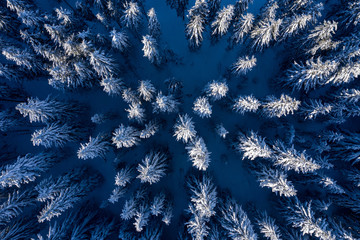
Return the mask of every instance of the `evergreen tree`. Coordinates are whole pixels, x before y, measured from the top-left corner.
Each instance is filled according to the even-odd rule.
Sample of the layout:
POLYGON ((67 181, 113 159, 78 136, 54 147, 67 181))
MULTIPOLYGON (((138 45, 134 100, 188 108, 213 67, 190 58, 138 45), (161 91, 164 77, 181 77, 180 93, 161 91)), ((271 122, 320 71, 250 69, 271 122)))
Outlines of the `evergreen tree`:
POLYGON ((261 214, 261 215, 257 220, 257 224, 258 224, 260 228, 260 232, 264 235, 264 237, 270 240, 281 240, 281 233, 279 227, 275 224, 275 220, 274 219, 269 217, 266 212, 265 212, 261 214))
POLYGON ((128 112, 128 116, 129 120, 134 120, 138 122, 138 123, 142 123, 144 122, 146 117, 145 110, 146 109, 142 108, 140 104, 131 104, 129 107, 129 109, 126 109, 124 110, 128 112))
POLYGON ((271 20, 264 19, 266 20, 261 20, 254 28, 251 32, 251 38, 253 38, 253 48, 258 49, 256 50, 262 51, 264 47, 268 47, 269 46, 271 41, 276 41, 278 36, 279 36, 280 25, 282 24, 282 19, 274 20, 276 19, 269 19, 271 20))
POLYGON ((135 216, 136 212, 136 199, 132 197, 130 199, 126 200, 122 209, 120 216, 122 220, 129 220, 135 216))
POLYGON ((271 96, 267 97, 267 101, 263 106, 263 110, 267 117, 277 117, 279 118, 294 113, 294 111, 297 111, 300 105, 300 101, 290 97, 290 96, 282 94, 280 98, 281 99, 277 99, 273 96, 271 96))
POLYGON ((161 91, 160 91, 156 97, 154 102, 152 104, 154 113, 158 113, 162 112, 167 113, 177 112, 179 103, 177 100, 175 100, 173 95, 163 95, 161 91))
POLYGON ((124 88, 122 92, 122 97, 125 102, 129 104, 141 104, 141 101, 135 91, 134 91, 130 88, 124 88))
POLYGON ((233 65, 232 68, 233 72, 240 75, 241 74, 245 74, 249 71, 254 67, 256 66, 256 61, 257 61, 255 57, 253 55, 250 60, 248 55, 244 57, 240 57, 233 65))
POLYGON ((161 33, 160 30, 160 24, 157 18, 157 16, 154 8, 151 8, 148 12, 147 14, 149 19, 148 22, 148 27, 149 35, 156 39, 159 39, 161 33))
POLYGON ((147 154, 144 159, 143 159, 141 164, 139 164, 137 169, 139 173, 140 174, 136 177, 140 179, 142 183, 146 183, 146 182, 150 184, 156 183, 161 180, 159 179, 166 175, 165 171, 167 167, 167 156, 163 153, 159 152, 153 153, 155 152, 150 152, 152 153, 147 154))
POLYGON ((147 57, 152 64, 159 65, 161 62, 161 57, 159 52, 157 43, 156 39, 149 35, 145 35, 147 36, 143 36, 142 42, 143 44, 143 48, 142 48, 144 55, 144 57, 147 57))
POLYGON ((199 178, 194 177, 189 180, 188 185, 189 189, 190 189, 192 194, 191 198, 191 202, 193 205, 194 209, 200 218, 206 217, 204 218, 209 218, 216 214, 215 209, 218 201, 217 198, 217 192, 216 188, 212 182, 212 179, 205 175, 201 175, 203 176, 199 178))
POLYGON ((296 34, 300 31, 305 29, 313 19, 311 14, 301 14, 299 15, 295 15, 293 16, 287 21, 288 23, 284 30, 283 35, 284 38, 290 37, 295 35, 296 34))
POLYGON ((148 206, 144 205, 146 204, 141 204, 138 208, 135 214, 135 221, 133 225, 134 225, 137 232, 139 232, 143 231, 143 228, 148 225, 149 218, 150 216, 150 212, 148 206))
POLYGON ((307 93, 311 89, 313 89, 320 85, 324 85, 329 78, 337 69, 340 64, 336 61, 328 61, 322 62, 319 57, 315 62, 312 57, 310 60, 306 61, 305 65, 301 63, 294 62, 292 68, 287 71, 286 76, 284 80, 286 85, 290 85, 294 89, 300 90, 302 87, 307 93))
POLYGON ((150 206, 150 210, 152 215, 157 216, 161 215, 163 212, 165 205, 165 195, 163 193, 159 193, 161 194, 156 195, 153 200, 151 205, 150 206))
POLYGON ((228 32, 229 27, 230 27, 234 17, 234 7, 233 5, 229 5, 225 7, 224 6, 222 10, 218 12, 216 17, 212 24, 211 23, 212 31, 212 35, 214 36, 218 36, 220 37, 224 35, 228 32))
POLYGON ((23 208, 24 208, 33 204, 33 200, 31 199, 31 195, 32 194, 27 191, 18 192, 20 191, 15 191, 11 193, 8 193, 8 196, 6 200, 1 203, 0 208, 0 226, 4 227, 5 226, 9 224, 12 220, 13 219, 23 214, 23 208))
POLYGON ((199 48, 200 47, 203 40, 203 35, 202 37, 203 32, 205 29, 205 20, 200 16, 202 15, 200 15, 191 16, 191 17, 186 27, 186 34, 189 40, 189 44, 190 48, 195 49, 199 48))
POLYGON ((130 45, 128 36, 127 35, 125 32, 126 31, 118 31, 114 29, 110 32, 111 41, 112 45, 112 47, 121 51, 122 52, 123 52, 128 49, 130 45))
POLYGON ((228 86, 225 80, 220 82, 221 81, 217 81, 213 80, 213 81, 208 83, 205 87, 204 91, 206 92, 207 96, 213 99, 214 100, 220 100, 220 99, 225 97, 227 94, 229 90, 228 86))
POLYGON ((210 160, 210 154, 212 154, 208 151, 203 139, 199 137, 191 141, 190 142, 185 148, 188 152, 189 157, 192 162, 193 162, 193 166, 197 168, 199 170, 206 171, 209 166, 210 160))
POLYGON ((243 114, 246 112, 256 112, 259 108, 261 105, 260 101, 257 99, 252 95, 247 95, 249 96, 239 96, 234 100, 234 104, 232 106, 232 110, 237 111, 235 112, 243 114))
POLYGON ((229 133, 225 128, 222 123, 220 125, 219 123, 216 127, 216 132, 220 137, 225 139, 228 133, 229 133))
POLYGON ((314 29, 310 31, 310 33, 307 38, 307 41, 311 43, 313 47, 307 51, 313 55, 315 55, 318 50, 326 50, 335 49, 339 43, 340 42, 334 42, 332 39, 332 35, 336 33, 335 32, 337 29, 337 22, 324 20, 325 21, 321 24, 317 25, 314 29))
POLYGON ((90 137, 89 138, 89 142, 88 142, 84 144, 81 143, 79 148, 77 152, 77 158, 85 160, 89 159, 93 159, 97 157, 104 158, 106 154, 109 149, 109 143, 103 138, 105 137, 99 134, 94 138, 90 137))
POLYGON ((55 123, 51 123, 45 127, 34 132, 31 137, 31 140, 34 146, 44 146, 45 148, 49 148, 53 146, 58 147, 62 147, 68 142, 75 141, 77 137, 76 138, 76 133, 74 129, 68 125, 66 124, 55 123))
POLYGON ((135 1, 136 2, 132 1, 128 2, 125 2, 123 6, 124 8, 123 15, 121 16, 121 20, 124 25, 128 28, 133 29, 137 29, 139 25, 142 18, 142 16, 139 4, 135 1))
POLYGON ((127 166, 124 168, 120 169, 120 171, 118 171, 115 177, 115 185, 117 186, 124 187, 128 184, 129 184, 133 177, 133 169, 127 166))
POLYGON ((42 68, 42 66, 41 62, 37 59, 35 55, 28 50, 26 49, 22 50, 18 48, 13 46, 8 46, 10 47, 5 47, 2 49, 2 53, 6 58, 7 59, 12 61, 16 63, 16 65, 17 65, 33 72, 36 73, 42 68))
POLYGON ((156 90, 154 86, 153 85, 150 80, 142 80, 139 85, 138 90, 137 88, 139 94, 142 99, 146 101, 150 101, 153 97, 156 90))
POLYGON ((288 171, 289 170, 294 170, 298 172, 304 173, 313 172, 321 168, 321 166, 315 162, 312 158, 307 155, 305 151, 301 152, 303 153, 298 152, 292 145, 290 148, 286 148, 282 142, 278 141, 273 147, 275 152, 274 157, 275 155, 275 165, 279 165, 280 166, 284 169, 288 171))
POLYGON ((0 131, 5 132, 6 132, 12 128, 18 126, 19 122, 15 113, 10 111, 8 108, 7 110, 1 111, 0 112, 0 131))
POLYGON ((49 95, 45 100, 40 100, 37 98, 33 98, 31 97, 27 99, 27 102, 20 103, 14 108, 17 110, 25 117, 29 117, 30 122, 42 122, 47 123, 51 122, 55 120, 61 120, 65 118, 70 118, 72 115, 72 106, 54 99, 51 99, 49 95))
POLYGON ((103 87, 103 91, 107 93, 107 94, 111 96, 116 95, 121 95, 123 90, 124 90, 124 84, 121 78, 115 78, 111 76, 105 78, 103 78, 100 83, 100 87, 101 85, 103 87))
POLYGON ((291 181, 287 181, 287 177, 286 173, 283 172, 276 169, 269 168, 265 167, 264 166, 261 170, 256 173, 258 177, 258 181, 260 182, 260 186, 263 187, 268 187, 272 189, 272 192, 274 192, 280 196, 289 197, 296 196, 297 191, 296 190, 293 185, 291 181))
POLYGON ((140 138, 149 138, 155 134, 155 133, 159 131, 159 124, 155 121, 149 121, 146 125, 145 123, 145 127, 140 133, 140 138))
POLYGON ((116 145, 117 148, 121 148, 123 147, 127 148, 132 147, 139 144, 139 133, 137 129, 131 126, 126 126, 122 124, 113 132, 113 134, 112 141, 114 145, 116 145))
POLYGON ((179 115, 176 123, 174 126, 174 135, 172 136, 175 136, 177 141, 178 141, 182 140, 185 144, 186 143, 192 140, 196 136, 196 132, 192 118, 186 114, 184 115, 179 115))
POLYGON ((253 227, 246 213, 242 210, 241 206, 237 204, 234 200, 228 199, 223 206, 221 211, 222 215, 220 219, 221 226, 224 228, 228 237, 234 240, 240 239, 249 240, 257 240, 257 235, 253 229, 253 227))
POLYGON ((270 147, 265 143, 265 139, 257 135, 255 132, 251 131, 249 135, 240 135, 238 139, 239 143, 236 147, 237 150, 243 154, 243 159, 247 158, 251 160, 254 160, 259 157, 264 158, 271 158, 273 153, 270 147))
POLYGON ((237 44, 242 43, 246 35, 249 34, 253 27, 254 21, 254 15, 250 13, 248 13, 243 15, 235 22, 234 27, 233 34, 231 38, 233 42, 237 44))
POLYGON ((289 201, 286 207, 286 218, 289 223, 292 227, 296 228, 300 228, 300 230, 303 235, 308 234, 311 236, 315 235, 314 236, 322 240, 335 240, 335 237, 329 229, 327 224, 324 219, 319 218, 317 219, 315 218, 314 213, 311 208, 311 202, 307 202, 303 205, 296 197, 294 203, 289 201))
POLYGON ((100 50, 96 50, 94 51, 89 53, 90 59, 90 63, 93 68, 98 75, 104 78, 110 77, 115 71, 115 69, 114 60, 108 56, 107 55, 104 51, 100 50))
POLYGON ((333 107, 331 104, 322 102, 321 99, 314 99, 316 100, 311 99, 310 98, 309 103, 304 103, 303 107, 301 108, 301 112, 305 115, 305 119, 310 119, 310 120, 314 119, 319 115, 325 115, 331 112, 331 111, 333 107))
POLYGON ((26 184, 34 181, 39 177, 41 173, 45 172, 53 166, 56 161, 56 158, 54 154, 44 152, 35 155, 31 154, 27 154, 24 156, 18 156, 16 161, 11 164, 8 164, 1 167, 0 183, 3 188, 15 186, 19 188, 22 184, 26 184))
POLYGON ((193 111, 202 118, 207 118, 211 117, 212 111, 212 106, 211 106, 207 97, 199 97, 194 101, 193 111))

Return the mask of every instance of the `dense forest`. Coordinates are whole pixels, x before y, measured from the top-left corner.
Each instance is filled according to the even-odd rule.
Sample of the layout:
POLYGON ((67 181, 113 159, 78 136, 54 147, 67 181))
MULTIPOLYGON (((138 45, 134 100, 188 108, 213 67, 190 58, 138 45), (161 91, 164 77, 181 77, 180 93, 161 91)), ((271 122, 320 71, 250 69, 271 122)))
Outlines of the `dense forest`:
POLYGON ((351 240, 360 239, 360 123, 360 7, 360 0, 50 0, 0 0, 0 240, 112 240, 154 240, 159 239, 232 240, 351 240))

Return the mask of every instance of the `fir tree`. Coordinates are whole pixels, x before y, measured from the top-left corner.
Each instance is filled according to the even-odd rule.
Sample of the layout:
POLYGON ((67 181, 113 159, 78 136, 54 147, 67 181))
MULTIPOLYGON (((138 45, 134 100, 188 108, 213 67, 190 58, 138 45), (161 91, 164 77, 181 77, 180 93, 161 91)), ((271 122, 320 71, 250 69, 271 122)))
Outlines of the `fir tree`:
POLYGON ((125 195, 126 191, 127 190, 123 187, 115 187, 110 195, 110 197, 108 199, 109 202, 113 204, 119 201, 119 199, 125 195))
POLYGON ((60 216, 64 212, 68 209, 73 207, 75 203, 79 202, 79 201, 99 183, 99 175, 92 175, 89 177, 82 176, 80 181, 71 183, 67 187, 60 189, 58 193, 49 201, 47 201, 46 206, 43 208, 38 216, 38 222, 41 223, 45 221, 50 221, 54 217, 60 216))
POLYGON ((212 107, 209 102, 208 98, 204 97, 199 97, 194 101, 193 111, 202 118, 207 118, 211 117, 212 111, 212 107))
POLYGON ((167 113, 177 112, 179 103, 174 97, 173 95, 163 95, 161 91, 157 94, 157 95, 154 102, 152 104, 154 113, 158 113, 162 112, 167 113))
POLYGON ((196 49, 200 47, 203 40, 203 36, 202 35, 205 28, 206 19, 205 18, 207 14, 206 7, 206 2, 201 0, 197 0, 194 6, 189 10, 189 14, 188 15, 189 21, 187 25, 186 26, 186 33, 187 37, 189 40, 189 44, 190 48, 196 49))
POLYGON ((206 171, 209 166, 210 160, 210 154, 212 154, 208 151, 203 139, 199 137, 191 141, 190 142, 185 148, 188 152, 189 157, 192 162, 193 162, 193 166, 200 170, 205 171, 206 171))
POLYGON ((193 177, 188 183, 188 186, 192 194, 191 198, 191 202, 193 205, 194 209, 200 218, 206 217, 204 218, 209 218, 215 215, 215 209, 218 201, 217 198, 217 193, 216 188, 212 182, 212 179, 203 174, 201 178, 197 178, 193 177))
POLYGON ((129 2, 125 2, 123 6, 124 8, 123 15, 121 18, 122 23, 128 28, 133 29, 137 29, 139 25, 142 18, 140 7, 137 2, 131 1, 129 2))
POLYGON ((127 166, 124 168, 120 169, 120 171, 118 171, 115 177, 115 185, 117 186, 124 187, 128 184, 129 184, 133 177, 133 169, 127 166))
POLYGON ((188 212, 189 211, 192 215, 188 222, 185 223, 186 226, 188 230, 188 232, 192 237, 192 239, 201 240, 205 239, 208 236, 209 232, 209 228, 207 225, 208 220, 206 217, 202 217, 199 212, 198 213, 192 204, 190 204, 188 212))
POLYGON ((149 220, 150 214, 150 212, 148 206, 141 204, 138 208, 135 214, 135 221, 133 225, 134 225, 137 232, 141 232, 145 226, 147 226, 149 220))
POLYGON ((55 155, 50 153, 43 152, 36 155, 31 154, 27 154, 24 156, 18 156, 17 160, 11 164, 8 164, 1 167, 0 183, 3 188, 15 186, 19 188, 22 184, 26 184, 34 181, 39 177, 41 173, 45 172, 53 166, 56 161, 55 155))
POLYGON ((225 97, 227 94, 229 90, 227 83, 226 84, 225 80, 220 82, 221 81, 215 81, 215 80, 213 81, 208 83, 205 87, 204 91, 206 92, 207 96, 213 99, 214 100, 220 100, 220 99, 225 97))
POLYGON ((174 126, 174 135, 172 136, 175 136, 177 141, 178 141, 182 140, 185 144, 186 143, 192 140, 196 136, 196 132, 192 118, 186 114, 184 115, 179 115, 176 123, 174 126))
POLYGON ((273 96, 271 96, 267 97, 267 101, 263 106, 263 110, 267 117, 277 117, 279 118, 294 113, 294 111, 297 111, 300 105, 300 101, 290 97, 290 96, 282 94, 280 98, 281 99, 277 99, 273 96))
POLYGON ((169 203, 167 203, 164 210, 162 216, 163 214, 162 218, 162 222, 164 222, 167 226, 170 225, 173 215, 173 208, 171 204, 169 203))
POLYGON ((251 131, 249 135, 240 135, 238 139, 239 143, 236 147, 237 150, 243 154, 243 159, 247 158, 251 160, 254 160, 259 157, 264 158, 271 158, 273 153, 270 147, 265 143, 265 139, 257 135, 255 132, 251 131))
POLYGON ((155 64, 158 65, 161 63, 161 59, 160 54, 158 48, 157 42, 155 38, 149 35, 145 35, 147 36, 143 36, 142 42, 143 44, 143 48, 142 48, 144 55, 144 57, 147 57, 150 62, 155 64))
POLYGON ((13 46, 9 46, 2 49, 2 53, 6 58, 7 59, 13 61, 19 66, 23 67, 35 73, 37 73, 42 67, 41 63, 39 61, 33 53, 31 53, 28 49, 22 50, 13 46))
POLYGON ((159 193, 161 194, 156 195, 153 200, 151 205, 150 206, 150 210, 152 215, 157 216, 161 215, 163 213, 165 205, 165 195, 163 193, 159 193))
POLYGON ((345 191, 338 183, 337 185, 337 181, 329 177, 324 175, 320 175, 320 179, 321 178, 319 182, 321 185, 331 193, 334 194, 344 194, 345 192, 345 191))
POLYGON ((322 102, 321 99, 314 99, 316 100, 310 99, 309 103, 304 103, 303 107, 301 108, 301 112, 305 115, 305 119, 310 119, 310 120, 314 119, 319 115, 325 115, 331 112, 331 111, 333 107, 331 104, 322 102))
POLYGON ((150 80, 143 80, 141 81, 140 81, 138 89, 137 89, 139 94, 142 99, 146 101, 150 101, 153 97, 156 90, 154 86, 153 85, 150 80))
POLYGON ((288 170, 294 170, 298 172, 304 173, 313 172, 321 168, 321 166, 315 162, 312 158, 307 155, 305 151, 301 152, 303 153, 298 152, 292 145, 290 148, 286 148, 282 142, 278 141, 273 147, 275 152, 274 157, 275 155, 275 163, 273 164, 281 166, 283 169, 288 170))
POLYGON ((122 209, 122 211, 120 215, 121 219, 125 220, 129 220, 135 216, 136 212, 136 202, 134 198, 132 196, 130 199, 126 200, 122 209))
POLYGON ((130 104, 129 109, 125 109, 126 112, 128 112, 128 116, 129 120, 134 120, 138 122, 138 123, 142 123, 144 122, 146 117, 145 110, 146 109, 142 108, 140 104, 130 104))
POLYGON ((31 140, 34 146, 44 146, 45 148, 49 148, 53 146, 58 147, 62 147, 68 142, 74 141, 77 138, 75 130, 73 128, 66 124, 55 123, 51 123, 45 127, 34 132, 31 137, 31 140))
POLYGON ((256 173, 258 177, 258 181, 260 182, 260 186, 263 187, 268 187, 272 189, 272 192, 274 192, 280 196, 289 197, 296 196, 297 191, 296 190, 293 185, 291 181, 287 181, 287 177, 286 173, 283 172, 276 169, 273 169, 265 167, 256 173))
POLYGON ((159 152, 153 153, 155 152, 150 152, 152 153, 147 154, 140 165, 139 163, 139 165, 137 169, 139 173, 140 174, 136 177, 140 179, 142 183, 146 183, 146 182, 150 184, 156 183, 161 180, 159 179, 166 175, 165 171, 167 167, 167 156, 163 153, 159 152))
POLYGON ((67 118, 71 117, 72 113, 71 109, 71 105, 66 104, 51 98, 49 96, 44 100, 40 100, 37 98, 31 98, 33 97, 27 99, 27 103, 25 102, 19 104, 14 108, 17 110, 25 117, 29 117, 30 122, 42 122, 46 123, 51 122, 55 120, 62 120, 63 118, 67 118))
POLYGON ((229 133, 225 128, 222 123, 220 125, 219 123, 216 127, 216 132, 220 137, 225 139, 228 133, 229 133))
POLYGON ((335 49, 339 43, 340 42, 335 42, 331 39, 333 34, 334 34, 337 29, 337 22, 324 20, 325 21, 321 24, 317 25, 314 29, 310 31, 310 33, 307 38, 307 42, 308 40, 314 46, 307 52, 313 54, 311 55, 315 55, 318 50, 326 50, 335 49))
POLYGON ((256 61, 257 61, 255 57, 253 55, 250 60, 248 55, 244 57, 241 57, 233 64, 232 69, 233 72, 239 75, 241 74, 245 74, 249 71, 254 67, 256 66, 256 61))
POLYGON ((5 201, 1 203, 0 208, 0 226, 5 226, 9 224, 12 220, 13 219, 23 214, 23 208, 29 206, 33 204, 33 201, 29 192, 27 191, 18 192, 20 191, 15 191, 11 193, 8 193, 8 197, 5 201))
POLYGON ((126 126, 122 124, 121 124, 113 133, 112 141, 114 145, 116 145, 117 148, 121 148, 123 147, 127 148, 132 147, 139 144, 139 134, 138 130, 131 126, 126 126))
POLYGON ((282 19, 274 20, 276 19, 269 19, 271 20, 264 19, 266 20, 261 20, 254 28, 251 32, 251 38, 253 38, 253 48, 254 48, 261 51, 264 47, 268 47, 269 46, 271 41, 276 41, 278 36, 279 36, 280 25, 282 24, 282 19))
POLYGON ((118 31, 114 29, 110 32, 111 41, 112 45, 112 47, 121 51, 122 52, 126 51, 129 47, 130 46, 129 39, 125 31, 118 31))
POLYGON ((99 134, 94 138, 90 137, 89 138, 89 142, 88 142, 84 144, 81 143, 79 148, 77 152, 77 158, 85 160, 89 159, 93 159, 97 157, 104 158, 106 154, 109 149, 109 143, 103 138, 105 137, 99 134))
POLYGON ((15 113, 10 111, 8 108, 7 110, 1 111, 0 112, 0 131, 5 132, 6 132, 12 128, 18 126, 19 122, 15 113))
POLYGON ((124 88, 122 92, 122 97, 125 102, 129 104, 141 104, 141 101, 137 95, 135 91, 130 88, 124 88))
POLYGON ((284 30, 283 35, 284 38, 290 37, 295 35, 296 34, 300 31, 305 29, 313 19, 312 20, 312 15, 308 14, 301 14, 299 15, 295 15, 291 17, 288 21, 288 23, 284 30))
POLYGON ((250 13, 248 13, 243 15, 235 22, 233 32, 233 34, 231 38, 233 42, 237 44, 242 43, 246 35, 249 34, 253 27, 254 21, 254 15, 250 13))
POLYGON ((115 71, 115 67, 114 60, 108 56, 107 55, 103 50, 96 50, 94 51, 89 53, 90 61, 90 63, 93 68, 98 75, 104 78, 110 77, 115 71))
POLYGON ((286 218, 289 223, 292 227, 296 228, 300 228, 301 234, 309 234, 310 236, 314 236, 323 240, 335 240, 335 237, 328 228, 328 224, 324 221, 326 220, 320 218, 316 219, 313 212, 311 208, 311 202, 307 202, 303 205, 296 197, 294 203, 289 201, 286 207, 286 218))
POLYGON ((339 63, 335 61, 329 61, 322 62, 319 57, 315 62, 312 57, 310 60, 306 61, 305 65, 301 63, 294 62, 292 68, 288 70, 286 75, 286 79, 284 79, 286 85, 290 85, 294 89, 300 90, 302 87, 307 93, 311 89, 313 89, 320 85, 325 84, 329 77, 338 69, 339 63))
POLYGON ((216 17, 212 24, 211 23, 212 31, 212 35, 218 36, 220 37, 224 35, 228 32, 228 30, 231 25, 232 21, 234 17, 234 7, 233 5, 229 5, 225 7, 224 6, 222 10, 218 12, 216 17))
POLYGON ((103 87, 103 91, 107 93, 107 94, 111 96, 116 95, 121 95, 123 90, 124 90, 124 84, 121 78, 115 78, 111 76, 105 78, 103 78, 100 83, 100 87, 101 85, 103 87))
POLYGON ((221 226, 224 228, 228 237, 234 240, 238 239, 251 240, 257 240, 257 235, 253 229, 253 227, 246 213, 242 210, 241 206, 237 204, 234 200, 228 199, 221 209, 222 216, 220 219, 221 226))
POLYGON ((159 39, 161 33, 160 30, 160 24, 157 18, 157 16, 154 8, 151 8, 148 12, 147 14, 149 19, 148 22, 148 27, 149 35, 156 39, 159 39))
POLYGON ((274 219, 269 217, 266 212, 263 212, 259 217, 257 220, 257 224, 259 225, 260 231, 264 236, 266 238, 270 240, 281 240, 281 233, 279 227, 275 224, 275 220, 274 219))
POLYGON ((235 112, 243 114, 246 112, 256 112, 259 108, 261 105, 260 101, 257 99, 252 95, 247 95, 249 96, 239 96, 234 100, 234 104, 232 106, 232 110, 237 111, 235 112))
POLYGON ((140 138, 149 138, 155 134, 157 131, 158 133, 159 128, 159 124, 155 121, 149 121, 146 125, 145 123, 145 127, 140 133, 140 138))

